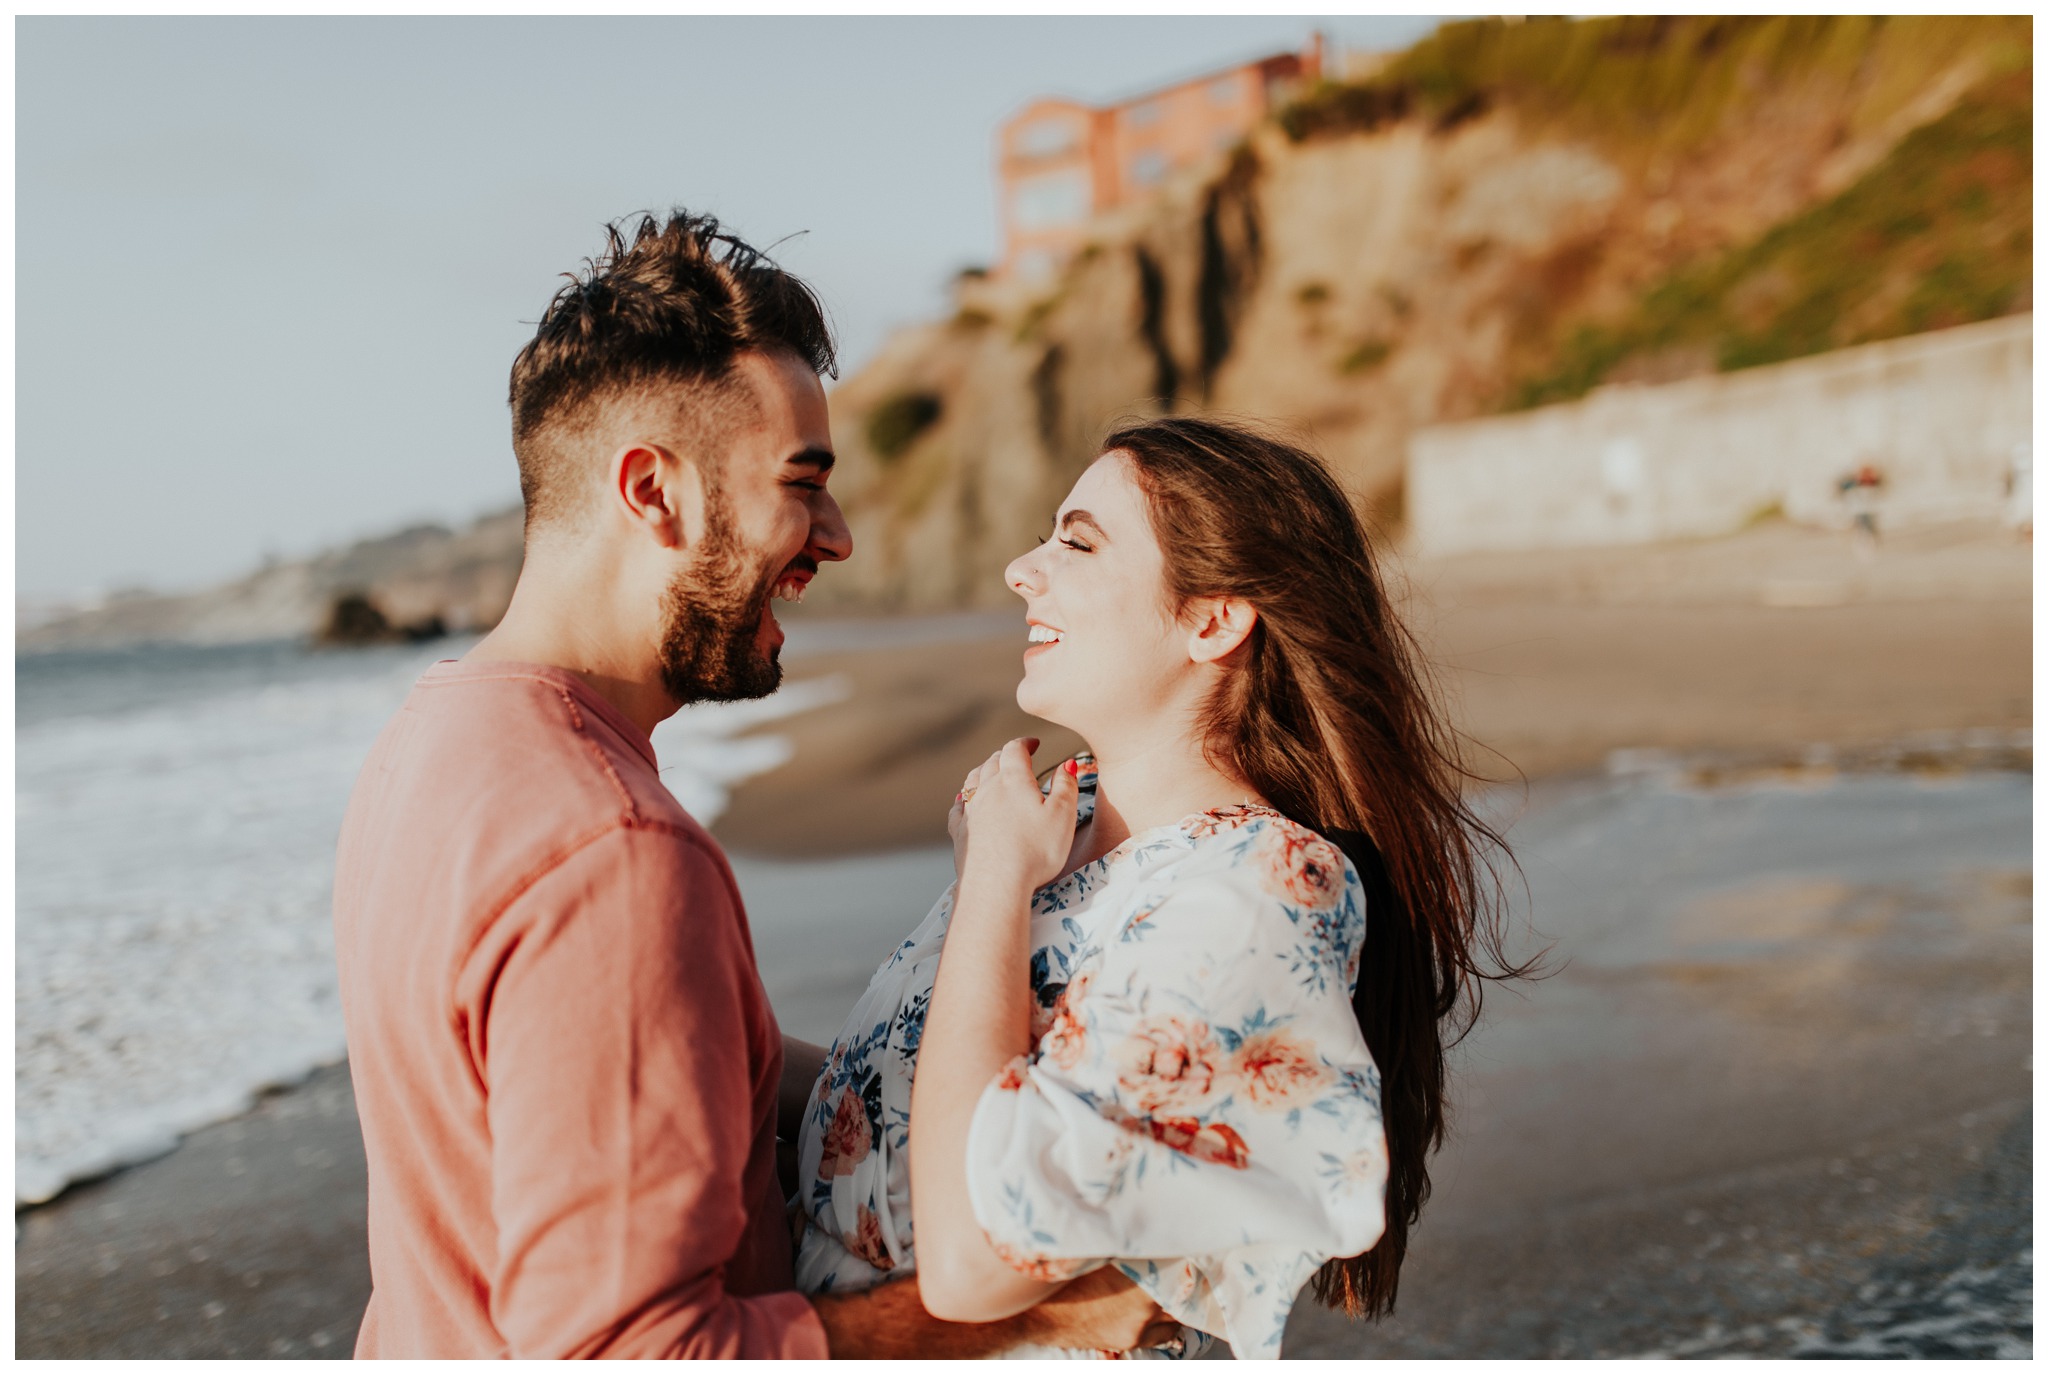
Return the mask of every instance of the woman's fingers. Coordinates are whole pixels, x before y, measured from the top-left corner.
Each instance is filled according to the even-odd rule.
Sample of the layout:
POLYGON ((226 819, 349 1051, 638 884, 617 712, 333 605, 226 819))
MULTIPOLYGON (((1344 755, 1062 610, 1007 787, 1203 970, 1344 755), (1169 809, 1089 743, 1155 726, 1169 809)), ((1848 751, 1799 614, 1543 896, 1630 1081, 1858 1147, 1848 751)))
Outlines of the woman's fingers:
POLYGON ((1075 761, 1069 760, 1054 771, 1047 795, 1049 804, 1064 817, 1069 827, 1078 808, 1078 769, 1075 761))
POLYGON ((1029 775, 1031 769, 1032 757, 1040 742, 1037 738, 1021 737, 1009 741, 998 753, 1000 765, 1020 768, 1029 775))
POLYGON ((984 780, 984 775, 990 771, 990 765, 997 756, 991 754, 990 758, 968 772, 955 799, 957 803, 963 804, 972 797, 984 780))

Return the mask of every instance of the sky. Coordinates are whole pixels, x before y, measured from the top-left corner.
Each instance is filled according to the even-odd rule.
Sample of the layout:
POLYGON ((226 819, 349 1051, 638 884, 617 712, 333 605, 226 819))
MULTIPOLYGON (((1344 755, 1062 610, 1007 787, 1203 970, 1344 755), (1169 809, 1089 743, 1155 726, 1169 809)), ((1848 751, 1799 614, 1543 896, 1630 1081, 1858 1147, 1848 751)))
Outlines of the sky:
POLYGON ((421 520, 457 525, 518 500, 504 397, 507 369, 561 278, 599 248, 604 222, 646 207, 708 211, 814 284, 831 312, 850 371, 895 327, 942 312, 953 273, 997 256, 992 140, 998 121, 1041 94, 1104 102, 1269 52, 1300 49, 1318 28, 1339 48, 1402 48, 1435 27, 1431 17, 1115 18, 148 19, 23 17, 16 21, 16 410, 17 598, 87 599, 120 588, 187 589, 421 520))

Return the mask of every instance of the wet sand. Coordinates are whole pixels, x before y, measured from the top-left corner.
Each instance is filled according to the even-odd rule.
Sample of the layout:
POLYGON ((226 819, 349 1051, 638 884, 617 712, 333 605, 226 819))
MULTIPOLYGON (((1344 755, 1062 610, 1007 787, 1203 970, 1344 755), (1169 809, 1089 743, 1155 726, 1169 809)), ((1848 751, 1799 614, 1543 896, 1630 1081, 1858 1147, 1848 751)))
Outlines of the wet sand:
MULTIPOLYGON (((1815 742, 1850 748, 1973 728, 2010 732, 2031 727, 2031 547, 1977 526, 1899 535, 1868 565, 1839 537, 1773 526, 1731 539, 1653 548, 1478 556, 1392 568, 1405 610, 1472 747, 1468 764, 1498 780, 1600 770, 1616 749, 1713 750, 1748 759, 1797 757, 1815 742)), ((848 700, 767 727, 796 745, 791 763, 742 785, 715 831, 730 848, 766 856, 817 857, 945 842, 944 813, 963 775, 1008 737, 1041 735, 1041 763, 1063 758, 1081 745, 1072 733, 1026 716, 1014 703, 1024 643, 1021 612, 959 620, 952 639, 795 655, 787 665, 791 680, 841 674, 852 686, 848 700)))
POLYGON ((1458 1110, 1390 1323, 1356 1327, 1321 1309, 1296 1310, 1289 1355, 1398 1357, 1801 1356, 2010 1356, 2031 1354, 2031 779, 2009 772, 1932 781, 1894 776, 1819 777, 1699 791, 1682 778, 1538 789, 1514 833, 1558 972, 1540 983, 1498 993, 1455 1061, 1458 1110))
MULTIPOLYGON (((1461 701, 1467 729, 1536 779, 1516 827, 1539 919, 1564 959, 1548 981, 1496 997, 1459 1056, 1459 1113, 1390 1323, 1361 1327, 1304 1305, 1289 1332, 1289 1356, 1860 1354, 2009 1355, 2031 1353, 2031 882, 2025 773, 1952 770, 1957 762, 2030 766, 2028 551, 1973 537, 1895 551, 1863 582, 1831 584, 1840 548, 1764 533, 1747 543, 1484 562, 1412 571, 1417 622, 1461 701), (1668 770, 1657 751, 1714 750, 1711 768, 1668 770)), ((344 1070, 337 1067, 152 1161, 19 1216, 18 1356, 346 1356, 368 1286, 362 1236, 363 1165, 344 1070)), ((789 1031, 820 1039, 949 876, 942 813, 960 774, 1003 738, 1029 727, 1009 697, 1022 640, 965 617, 936 641, 795 655, 792 679, 846 673, 851 699, 769 727, 797 744, 792 764, 743 786, 717 830, 736 853, 767 984, 789 1031)))

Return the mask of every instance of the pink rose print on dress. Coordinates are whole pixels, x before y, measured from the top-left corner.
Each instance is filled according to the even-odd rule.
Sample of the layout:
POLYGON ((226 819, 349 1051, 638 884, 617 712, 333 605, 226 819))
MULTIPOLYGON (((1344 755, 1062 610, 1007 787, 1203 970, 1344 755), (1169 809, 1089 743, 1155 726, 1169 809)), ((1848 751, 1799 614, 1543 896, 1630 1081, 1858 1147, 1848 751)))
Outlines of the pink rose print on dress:
POLYGON ((994 1082, 994 1086, 1000 1091, 1013 1092, 1020 1090, 1026 1081, 1027 1058, 1019 1055, 1005 1065, 994 1082))
POLYGON ((1151 1123, 1150 1134, 1168 1147, 1198 1160, 1240 1170, 1248 1167, 1250 1151, 1243 1139, 1232 1127, 1221 1123, 1203 1124, 1193 1120, 1159 1119, 1151 1123))
POLYGON ((1387 1167, 1384 1152, 1377 1149, 1366 1149, 1355 1152, 1343 1159, 1337 1171, 1337 1180, 1342 1186, 1349 1187, 1383 1184, 1387 1167))
POLYGON ((1313 1102, 1330 1080, 1329 1073, 1309 1047, 1283 1030, 1271 1030, 1245 1039, 1231 1062, 1230 1073, 1248 1101, 1262 1109, 1282 1108, 1313 1102))
POLYGON ((866 1204, 857 1207, 857 1228, 854 1236, 848 1240, 848 1248, 853 1254, 878 1270, 887 1271, 893 1269, 894 1261, 890 1254, 878 1217, 866 1204))
POLYGON ((1076 1277, 1090 1266, 1090 1262, 1076 1259, 1060 1260, 1042 1257, 1014 1249, 984 1232, 984 1236, 995 1254, 1009 1267, 1030 1278, 1045 1282, 1062 1282, 1076 1277))
POLYGON ((869 1153, 871 1144, 870 1125, 861 1098, 849 1088, 841 1092, 833 1120, 825 1135, 818 1171, 820 1179, 850 1176, 869 1153))
POLYGON ((1336 847, 1315 833, 1294 825, 1276 825, 1266 830, 1256 862, 1261 865, 1261 884, 1267 891, 1296 906, 1315 912, 1330 908, 1338 904, 1344 887, 1343 858, 1336 847))
POLYGON ((1146 1136, 1180 1153, 1201 1161, 1234 1169, 1248 1169, 1250 1148, 1230 1125, 1219 1123, 1205 1124, 1193 1119, 1146 1117, 1131 1114, 1105 1104, 1104 1116, 1128 1132, 1146 1136))
POLYGON ((1044 1035, 1039 1048, 1044 1057, 1061 1069, 1072 1069, 1080 1063, 1085 1049, 1085 1032, 1076 1013, 1092 979, 1092 972, 1085 971, 1076 975, 1062 991, 1054 1003, 1051 1022, 1044 1035))
POLYGON ((1215 1095, 1223 1051, 1205 1022, 1168 1015, 1142 1019, 1115 1049, 1113 1060, 1119 1072, 1118 1084, 1124 1098, 1145 1115, 1184 1115, 1201 1110, 1215 1095))
POLYGON ((1234 828, 1259 815, 1279 815, 1268 808, 1240 804, 1212 809, 1186 819, 1182 824, 1185 833, 1190 839, 1201 840, 1234 828))

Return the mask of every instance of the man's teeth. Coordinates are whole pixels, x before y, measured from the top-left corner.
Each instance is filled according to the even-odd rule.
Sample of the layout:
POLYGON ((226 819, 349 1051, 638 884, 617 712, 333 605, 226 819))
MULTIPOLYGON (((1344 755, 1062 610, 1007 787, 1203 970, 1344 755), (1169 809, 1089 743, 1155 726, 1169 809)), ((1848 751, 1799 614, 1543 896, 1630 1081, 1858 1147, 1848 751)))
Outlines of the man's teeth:
POLYGON ((772 591, 772 595, 777 599, 798 604, 802 601, 806 584, 801 580, 793 578, 786 578, 777 582, 772 591))
POLYGON ((1048 627, 1034 625, 1029 627, 1029 641, 1033 643, 1045 643, 1060 642, 1063 633, 1048 627))

